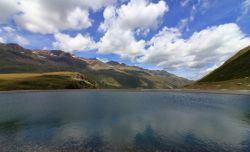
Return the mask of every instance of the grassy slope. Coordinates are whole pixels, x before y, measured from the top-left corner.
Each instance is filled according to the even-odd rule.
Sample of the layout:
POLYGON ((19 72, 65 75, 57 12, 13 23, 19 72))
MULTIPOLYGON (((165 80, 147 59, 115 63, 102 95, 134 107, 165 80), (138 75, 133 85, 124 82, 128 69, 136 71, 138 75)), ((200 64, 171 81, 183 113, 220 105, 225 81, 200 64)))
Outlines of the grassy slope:
POLYGON ((220 67, 200 80, 199 82, 214 82, 230 80, 235 79, 242 79, 246 77, 250 76, 250 46, 245 48, 240 51, 226 62, 220 67))
POLYGON ((217 89, 215 90, 221 89, 238 90, 250 90, 250 78, 246 78, 248 77, 241 79, 236 79, 224 81, 212 82, 198 82, 197 84, 188 86, 185 88, 190 89, 197 89, 208 90, 212 90, 217 89))
POLYGON ((248 46, 240 51, 228 60, 220 67, 209 74, 200 80, 194 85, 188 86, 185 88, 196 89, 222 89, 243 90, 250 90, 250 46, 248 46))
POLYGON ((0 74, 0 89, 1 91, 6 90, 38 90, 57 89, 72 89, 91 88, 95 88, 95 85, 84 77, 83 75, 75 72, 54 72, 50 73, 30 73, 10 74, 0 74))
POLYGON ((183 86, 183 85, 192 83, 192 82, 185 79, 174 76, 164 76, 154 75, 146 71, 133 69, 135 70, 128 69, 124 69, 112 68, 113 69, 109 69, 84 72, 84 76, 85 75, 89 78, 96 81, 97 83, 98 88, 105 88, 120 89, 118 88, 125 89, 134 89, 138 88, 151 89, 166 89, 177 88, 183 86))

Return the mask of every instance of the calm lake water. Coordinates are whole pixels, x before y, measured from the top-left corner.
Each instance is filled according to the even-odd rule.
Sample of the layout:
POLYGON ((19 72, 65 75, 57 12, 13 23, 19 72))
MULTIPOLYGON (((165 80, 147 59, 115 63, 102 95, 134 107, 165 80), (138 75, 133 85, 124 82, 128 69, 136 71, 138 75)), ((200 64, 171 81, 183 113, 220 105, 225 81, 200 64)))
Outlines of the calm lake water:
POLYGON ((123 92, 101 91, 68 91, 66 92, 41 92, 19 93, 4 93, 0 94, 0 152, 7 152, 80 152, 91 151, 100 152, 105 151, 110 152, 129 151, 144 152, 142 151, 173 152, 245 152, 250 151, 250 96, 242 95, 209 94, 203 93, 159 92, 123 92))

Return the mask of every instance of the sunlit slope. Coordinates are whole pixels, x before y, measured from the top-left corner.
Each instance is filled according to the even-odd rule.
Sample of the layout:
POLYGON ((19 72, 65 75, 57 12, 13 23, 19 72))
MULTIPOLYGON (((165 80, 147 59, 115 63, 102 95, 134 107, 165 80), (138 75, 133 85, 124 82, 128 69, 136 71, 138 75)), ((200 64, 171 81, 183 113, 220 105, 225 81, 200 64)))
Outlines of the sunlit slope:
POLYGON ((50 73, 28 73, 8 74, 0 74, 0 89, 1 91, 10 90, 39 90, 58 89, 76 89, 91 88, 95 88, 95 84, 89 80, 85 78, 82 74, 74 72, 52 72, 50 73))

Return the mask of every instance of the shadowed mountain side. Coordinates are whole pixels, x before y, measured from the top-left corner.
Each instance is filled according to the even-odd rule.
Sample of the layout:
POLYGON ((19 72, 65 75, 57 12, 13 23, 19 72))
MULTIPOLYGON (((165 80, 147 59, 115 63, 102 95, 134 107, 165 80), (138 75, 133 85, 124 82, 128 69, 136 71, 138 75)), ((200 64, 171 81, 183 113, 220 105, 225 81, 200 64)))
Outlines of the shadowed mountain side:
POLYGON ((196 89, 223 89, 244 90, 250 90, 250 46, 249 46, 241 50, 240 51, 229 59, 221 66, 203 78, 193 85, 187 87, 187 88, 196 89))
POLYGON ((240 79, 245 78, 250 76, 250 46, 247 47, 241 50, 236 54, 228 60, 220 67, 209 74, 200 80, 198 81, 201 82, 210 82, 223 81, 235 79, 240 79))

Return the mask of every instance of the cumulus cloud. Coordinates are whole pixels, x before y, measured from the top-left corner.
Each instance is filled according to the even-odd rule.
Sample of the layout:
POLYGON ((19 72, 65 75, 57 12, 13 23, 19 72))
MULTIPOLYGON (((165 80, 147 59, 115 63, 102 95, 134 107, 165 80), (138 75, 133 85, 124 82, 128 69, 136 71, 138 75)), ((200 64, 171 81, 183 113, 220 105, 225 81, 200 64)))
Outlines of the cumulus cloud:
POLYGON ((53 33, 69 29, 74 30, 78 30, 87 28, 91 26, 92 22, 89 16, 89 9, 95 11, 107 5, 112 4, 115 0, 93 0, 90 2, 86 0, 64 0, 63 2, 60 0, 23 0, 19 2, 19 9, 20 13, 14 17, 17 24, 23 28, 32 32, 47 33, 53 33))
POLYGON ((121 28, 124 29, 132 29, 132 30, 136 28, 145 29, 151 28, 157 26, 158 23, 161 18, 168 9, 166 2, 162 1, 157 2, 159 3, 151 3, 146 0, 131 0, 128 4, 124 4, 119 8, 111 7, 107 7, 104 12, 104 16, 105 20, 103 24, 101 25, 101 29, 105 31, 106 30, 115 24, 121 28))
POLYGON ((9 19, 16 13, 19 11, 18 5, 17 1, 18 3, 18 0, 1 0, 0 3, 0 11, 1 9, 0 18, 0 23, 2 23, 9 19))
POLYGON ((61 33, 58 33, 54 35, 56 41, 54 43, 53 41, 53 46, 55 49, 59 49, 70 52, 77 51, 85 51, 91 49, 93 49, 95 47, 95 43, 94 42, 90 37, 91 36, 83 36, 82 34, 78 34, 74 37, 72 37, 69 35, 61 33))
POLYGON ((158 22, 159 24, 159 19, 163 16, 166 11, 168 11, 168 8, 165 2, 164 1, 160 1, 157 3, 150 3, 144 0, 131 0, 127 5, 123 5, 117 10, 119 23, 121 27, 122 28, 129 29, 140 28, 145 29, 157 26, 158 22))
POLYGON ((48 0, 0 0, 0 8, 1 12, 0 17, 0 23, 5 22, 9 19, 14 18, 14 21, 21 27, 32 32, 47 33, 53 33, 68 29, 77 30, 88 28, 92 25, 92 21, 89 17, 89 10, 97 11, 105 6, 113 4, 117 0, 92 0, 91 2, 87 0, 64 0, 63 2, 60 0, 52 0, 54 1, 48 0))
POLYGON ((134 33, 132 31, 128 30, 123 30, 119 28, 112 28, 110 29, 109 29, 97 44, 98 52, 107 54, 108 53, 112 53, 117 54, 123 58, 133 59, 139 55, 143 53, 145 44, 145 40, 141 40, 137 41, 134 37, 134 33))
POLYGON ((201 31, 195 33, 188 39, 183 39, 180 31, 176 28, 169 28, 165 27, 155 36, 149 42, 150 46, 145 55, 138 60, 139 62, 152 64, 165 69, 172 71, 179 69, 186 69, 195 73, 204 69, 202 76, 209 69, 208 64, 214 66, 214 68, 222 63, 231 56, 242 48, 250 44, 250 37, 246 37, 244 33, 240 29, 237 24, 230 23, 226 24, 217 26, 209 27, 201 31))
POLYGON ((15 31, 17 30, 13 28, 8 26, 5 26, 4 28, 3 26, 1 30, 3 34, 4 35, 2 39, 2 42, 7 42, 5 41, 10 42, 17 43, 21 45, 25 45, 29 44, 29 40, 22 36, 17 33, 19 32, 15 31))
POLYGON ((21 1, 21 5, 20 3, 22 14, 17 16, 16 17, 15 19, 17 23, 18 24, 23 28, 33 32, 48 33, 58 32, 59 30, 72 29, 80 29, 90 27, 91 23, 88 16, 89 16, 88 11, 85 10, 80 8, 75 7, 68 1, 61 3, 59 1, 37 0, 28 0, 24 1, 21 1), (49 4, 52 3, 54 4, 49 4))
POLYGON ((104 36, 100 40, 97 45, 99 53, 112 53, 117 54, 124 58, 133 58, 143 53, 144 52, 145 42, 144 40, 137 40, 134 35, 140 31, 144 33, 152 28, 156 28, 159 23, 161 18, 168 9, 167 5, 164 1, 160 1, 157 3, 153 3, 146 0, 131 0, 129 3, 121 5, 119 8, 113 6, 107 7, 104 11, 103 15, 105 20, 100 26, 99 29, 100 31, 104 32, 104 36))

